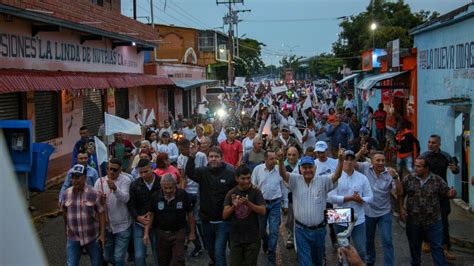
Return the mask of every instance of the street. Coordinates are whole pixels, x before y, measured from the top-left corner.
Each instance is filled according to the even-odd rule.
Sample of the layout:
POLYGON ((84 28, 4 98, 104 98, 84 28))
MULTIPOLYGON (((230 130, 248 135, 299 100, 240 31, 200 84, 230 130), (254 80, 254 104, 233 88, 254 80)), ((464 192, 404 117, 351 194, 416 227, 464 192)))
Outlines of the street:
MULTIPOLYGON (((38 233, 50 265, 64 265, 66 256, 63 218, 61 216, 46 220, 41 224, 37 224, 38 233)), ((393 222, 393 242, 395 250, 396 265, 409 265, 410 259, 409 248, 404 231, 394 217, 393 222)), ((285 249, 285 238, 280 237, 277 255, 277 265, 297 265, 297 260, 296 253, 292 250, 285 249)), ((453 247, 457 259, 453 265, 474 265, 474 254, 464 253, 453 247)), ((195 258, 187 257, 185 262, 189 265, 207 265, 208 261, 207 255, 204 251, 201 255, 195 258)), ((328 235, 326 244, 327 252, 327 265, 336 265, 336 253, 332 248, 328 235)), ((376 238, 377 256, 377 265, 381 265, 383 255, 381 248, 380 243, 376 238)), ((427 254, 423 254, 423 265, 432 265, 431 255, 427 254)), ((266 265, 266 258, 262 251, 260 253, 258 265, 266 265)), ((81 260, 81 265, 89 265, 89 259, 86 254, 81 260)), ((280 236, 286 236, 286 233, 282 225, 280 236)), ((190 252, 192 246, 188 250, 190 252)))

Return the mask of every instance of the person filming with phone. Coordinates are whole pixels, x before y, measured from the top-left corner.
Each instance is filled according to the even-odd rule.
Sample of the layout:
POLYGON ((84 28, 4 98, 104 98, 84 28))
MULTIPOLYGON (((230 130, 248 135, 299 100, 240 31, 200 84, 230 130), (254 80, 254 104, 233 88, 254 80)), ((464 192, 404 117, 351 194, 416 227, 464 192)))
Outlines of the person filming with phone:
MULTIPOLYGON (((355 170, 356 158, 354 152, 350 150, 346 150, 344 153, 344 157, 343 172, 341 177, 338 182, 338 186, 328 194, 328 201, 332 203, 337 207, 344 208, 353 208, 357 219, 351 235, 353 243, 361 258, 365 261, 366 251, 366 240, 365 217, 365 211, 364 209, 367 205, 367 203, 372 201, 373 195, 369 182, 366 176, 355 170)), ((347 224, 334 224, 335 234, 345 231, 347 224)))

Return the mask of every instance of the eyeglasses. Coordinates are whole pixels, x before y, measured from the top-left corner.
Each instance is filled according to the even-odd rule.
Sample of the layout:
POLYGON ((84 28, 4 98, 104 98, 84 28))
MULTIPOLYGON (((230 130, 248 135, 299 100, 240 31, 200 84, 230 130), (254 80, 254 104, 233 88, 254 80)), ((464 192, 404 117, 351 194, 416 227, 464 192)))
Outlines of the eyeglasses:
POLYGON ((109 167, 109 170, 115 173, 120 171, 120 169, 116 168, 109 167))

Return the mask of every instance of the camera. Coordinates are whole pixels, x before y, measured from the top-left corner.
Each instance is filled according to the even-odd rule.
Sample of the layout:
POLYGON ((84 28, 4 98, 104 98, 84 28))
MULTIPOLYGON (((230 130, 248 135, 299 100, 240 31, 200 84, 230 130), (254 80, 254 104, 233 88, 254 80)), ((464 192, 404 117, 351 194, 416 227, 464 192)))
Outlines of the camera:
POLYGON ((353 208, 333 208, 331 209, 327 209, 324 211, 325 219, 328 224, 351 223, 354 222, 354 212, 353 208))

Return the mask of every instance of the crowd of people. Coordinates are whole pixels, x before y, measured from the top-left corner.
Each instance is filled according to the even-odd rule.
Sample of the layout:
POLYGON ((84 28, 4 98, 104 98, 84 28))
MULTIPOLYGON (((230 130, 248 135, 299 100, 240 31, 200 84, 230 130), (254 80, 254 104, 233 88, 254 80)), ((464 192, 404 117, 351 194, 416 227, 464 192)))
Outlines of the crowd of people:
POLYGON ((67 240, 67 265, 78 265, 83 250, 90 256, 91 265, 111 264, 126 265, 128 259, 138 265, 146 265, 147 256, 152 256, 154 265, 184 265, 187 249, 191 247, 190 256, 201 256, 203 249, 207 251, 211 265, 256 265, 260 249, 265 253, 268 265, 275 265, 282 216, 286 216, 286 248, 296 250, 299 265, 324 265, 327 254, 325 245, 328 230, 334 248, 343 253, 351 265, 372 265, 376 263, 375 235, 378 229, 383 253, 383 265, 396 265, 392 238, 392 216, 396 215, 405 223, 412 265, 421 265, 420 252, 430 250, 435 265, 446 265, 446 259, 455 259, 450 250, 449 239, 449 199, 456 196, 456 191, 446 184, 447 171, 458 172, 458 167, 450 155, 441 150, 441 138, 434 134, 429 138, 426 152, 421 153, 421 148, 411 129, 411 123, 400 117, 396 132, 388 132, 385 122, 387 117, 383 104, 379 104, 376 112, 369 105, 358 108, 351 91, 333 86, 317 87, 309 82, 290 83, 287 90, 275 93, 270 86, 248 84, 239 94, 219 96, 221 110, 209 110, 204 100, 189 118, 169 116, 160 124, 143 125, 144 136, 131 142, 125 134, 118 133, 104 139, 110 151, 107 164, 98 165, 93 142, 86 126, 80 129, 81 138, 74 147, 72 164, 60 193, 59 202, 63 211, 67 240), (351 246, 339 247, 337 234, 347 229, 348 223, 327 225, 323 212, 329 208, 353 208, 354 226, 351 236, 351 246), (396 168, 390 167, 393 152, 396 168))

